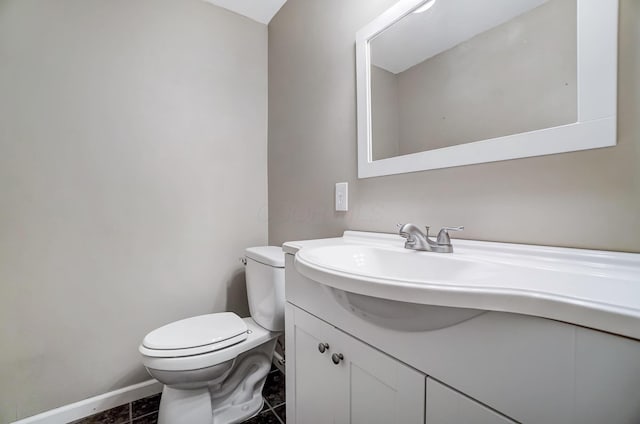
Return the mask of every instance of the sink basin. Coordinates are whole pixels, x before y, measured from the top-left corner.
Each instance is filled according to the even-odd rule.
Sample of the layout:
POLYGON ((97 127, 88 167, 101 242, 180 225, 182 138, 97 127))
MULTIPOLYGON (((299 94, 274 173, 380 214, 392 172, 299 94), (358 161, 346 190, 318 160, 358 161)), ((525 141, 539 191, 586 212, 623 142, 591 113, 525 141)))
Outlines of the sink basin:
POLYGON ((416 251, 400 248, 359 245, 343 245, 319 247, 301 251, 296 258, 297 262, 308 266, 312 264, 316 266, 342 273, 387 280, 393 280, 406 283, 420 283, 442 284, 465 281, 477 281, 489 278, 498 271, 498 265, 451 254, 446 254, 416 251))
POLYGON ((497 272, 497 265, 448 254, 439 254, 389 247, 359 245, 326 246, 300 251, 296 257, 296 266, 301 273, 312 274, 312 269, 318 270, 323 269, 325 273, 322 277, 314 276, 331 287, 332 297, 345 309, 364 320, 385 328, 404 331, 431 331, 451 326, 470 319, 485 311, 476 309, 436 306, 404 301, 400 304, 389 295, 375 297, 369 295, 377 280, 379 287, 393 287, 410 284, 448 284, 477 281, 489 278, 497 272), (366 291, 350 289, 346 291, 344 283, 350 279, 360 281, 369 277, 369 287, 363 287, 366 291), (333 279, 327 276, 338 277, 342 277, 333 279))
POLYGON ((339 238, 284 243, 284 252, 295 255, 294 266, 301 275, 328 288, 338 303, 356 315, 386 327, 417 331, 455 324, 484 311, 498 311, 537 316, 571 323, 633 338, 640 339, 640 255, 636 254, 460 240, 454 240, 455 253, 419 252, 403 248, 404 240, 395 235, 347 231, 339 238))
POLYGON ((409 302, 401 302, 348 292, 331 288, 331 293, 336 302, 346 310, 364 320, 384 328, 408 332, 415 332, 432 331, 452 326, 471 319, 487 311, 475 309, 450 307, 420 304, 409 302))

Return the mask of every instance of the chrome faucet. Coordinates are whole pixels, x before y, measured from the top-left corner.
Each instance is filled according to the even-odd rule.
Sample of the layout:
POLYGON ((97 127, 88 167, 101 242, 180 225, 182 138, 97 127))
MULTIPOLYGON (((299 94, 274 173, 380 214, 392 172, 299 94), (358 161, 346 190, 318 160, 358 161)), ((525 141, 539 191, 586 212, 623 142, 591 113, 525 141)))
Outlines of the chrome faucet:
POLYGON ((426 234, 421 231, 419 227, 410 223, 405 224, 398 224, 400 236, 407 239, 405 243, 404 247, 408 249, 423 251, 428 251, 440 253, 453 253, 453 248, 448 231, 460 231, 464 229, 464 226, 456 227, 443 227, 439 232, 435 241, 429 238, 429 231, 430 227, 426 225, 426 234))

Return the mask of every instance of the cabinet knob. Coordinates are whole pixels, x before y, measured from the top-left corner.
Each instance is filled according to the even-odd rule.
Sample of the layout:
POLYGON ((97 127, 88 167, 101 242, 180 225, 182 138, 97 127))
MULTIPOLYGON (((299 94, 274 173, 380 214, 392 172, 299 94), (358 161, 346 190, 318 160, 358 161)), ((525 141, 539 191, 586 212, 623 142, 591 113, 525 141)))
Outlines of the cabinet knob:
POLYGON ((344 358, 343 354, 339 353, 339 354, 334 353, 331 358, 334 364, 338 365, 344 358))
POLYGON ((318 349, 320 353, 324 353, 328 348, 329 350, 329 344, 327 343, 319 343, 318 348, 318 349))

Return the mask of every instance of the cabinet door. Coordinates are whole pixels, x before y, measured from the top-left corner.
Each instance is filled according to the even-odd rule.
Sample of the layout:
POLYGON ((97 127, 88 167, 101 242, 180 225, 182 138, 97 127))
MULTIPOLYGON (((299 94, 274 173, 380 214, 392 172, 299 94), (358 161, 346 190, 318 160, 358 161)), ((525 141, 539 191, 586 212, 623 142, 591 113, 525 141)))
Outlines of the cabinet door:
POLYGON ((426 424, 515 424, 515 422, 475 401, 468 397, 430 378, 427 378, 426 399, 426 424))
POLYGON ((336 385, 340 380, 338 367, 334 366, 331 360, 331 350, 335 332, 333 327, 299 309, 287 304, 286 348, 287 354, 287 410, 288 420, 294 423, 305 424, 333 424, 336 399, 336 385), (320 352, 319 345, 325 343, 329 344, 324 353, 320 352))
POLYGON ((338 386, 339 401, 336 405, 336 424, 387 424, 391 423, 424 424, 425 398, 425 378, 423 374, 342 332, 335 329, 336 349, 331 353, 342 354, 344 358, 336 365, 331 361, 333 367, 341 370, 341 382, 338 386))

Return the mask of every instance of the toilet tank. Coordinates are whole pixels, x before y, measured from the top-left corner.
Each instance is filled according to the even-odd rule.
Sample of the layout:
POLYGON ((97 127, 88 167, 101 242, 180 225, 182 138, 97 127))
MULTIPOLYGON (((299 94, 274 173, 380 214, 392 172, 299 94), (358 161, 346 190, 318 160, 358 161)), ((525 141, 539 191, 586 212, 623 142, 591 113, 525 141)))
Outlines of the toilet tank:
POLYGON ((284 308, 285 302, 284 281, 284 254, 281 247, 269 246, 247 248, 245 252, 246 260, 246 284, 248 300, 251 316, 257 324, 270 331, 284 331, 284 308))

